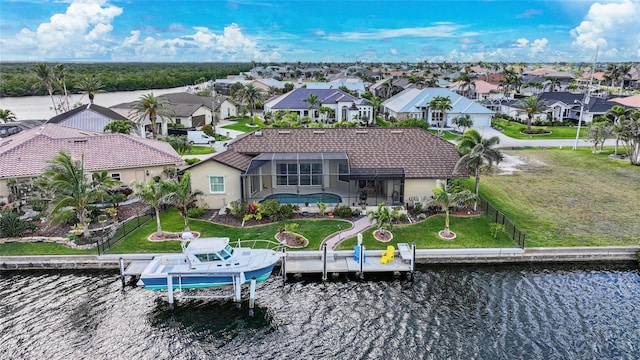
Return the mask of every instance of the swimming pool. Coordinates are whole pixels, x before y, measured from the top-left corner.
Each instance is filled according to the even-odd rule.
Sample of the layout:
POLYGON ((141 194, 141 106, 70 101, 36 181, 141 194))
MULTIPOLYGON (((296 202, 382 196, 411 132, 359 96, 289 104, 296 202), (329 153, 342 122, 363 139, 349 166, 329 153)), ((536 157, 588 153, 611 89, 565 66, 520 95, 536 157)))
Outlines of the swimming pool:
POLYGON ((286 193, 282 193, 278 194, 267 195, 261 202, 266 200, 273 199, 279 200, 283 204, 303 204, 307 202, 310 204, 314 204, 320 202, 327 204, 338 204, 342 202, 342 199, 339 195, 328 193, 300 194, 286 193))

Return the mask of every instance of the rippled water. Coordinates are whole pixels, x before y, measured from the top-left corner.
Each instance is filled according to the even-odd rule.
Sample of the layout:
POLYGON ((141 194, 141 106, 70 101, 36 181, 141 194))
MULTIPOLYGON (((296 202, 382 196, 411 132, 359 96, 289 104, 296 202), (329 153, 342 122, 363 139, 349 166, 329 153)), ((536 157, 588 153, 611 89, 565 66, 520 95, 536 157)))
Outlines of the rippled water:
POLYGON ((248 317, 247 301, 240 310, 230 301, 182 300, 173 312, 166 311, 166 293, 130 288, 123 292, 116 273, 32 272, 0 272, 0 346, 3 359, 236 359, 320 359, 391 359, 636 359, 640 358, 640 278, 634 265, 605 266, 594 265, 589 267, 551 267, 513 266, 420 268, 414 282, 390 278, 370 280, 361 282, 338 279, 325 284, 309 279, 284 284, 277 276, 260 285, 254 317, 248 317))

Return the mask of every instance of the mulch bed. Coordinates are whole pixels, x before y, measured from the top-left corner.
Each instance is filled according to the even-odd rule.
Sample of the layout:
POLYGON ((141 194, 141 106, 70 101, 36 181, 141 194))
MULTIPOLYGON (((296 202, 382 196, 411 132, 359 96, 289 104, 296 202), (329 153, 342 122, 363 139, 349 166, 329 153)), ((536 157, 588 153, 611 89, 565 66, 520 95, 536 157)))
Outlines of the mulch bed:
POLYGON ((376 240, 384 243, 389 242, 393 239, 393 235, 389 230, 385 230, 382 234, 380 230, 375 230, 373 234, 373 235, 376 240))
POLYGON ((299 234, 287 232, 281 232, 277 233, 275 237, 279 242, 284 244, 288 247, 295 248, 302 248, 306 247, 309 243, 308 239, 299 234))

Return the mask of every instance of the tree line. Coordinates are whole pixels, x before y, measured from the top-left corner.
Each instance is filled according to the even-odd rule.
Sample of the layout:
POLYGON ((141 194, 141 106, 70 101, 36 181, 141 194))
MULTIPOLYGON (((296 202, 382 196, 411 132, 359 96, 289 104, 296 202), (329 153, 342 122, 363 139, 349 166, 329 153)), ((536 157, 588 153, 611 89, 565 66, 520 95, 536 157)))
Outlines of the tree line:
MULTIPOLYGON (((103 85, 102 90, 106 92, 169 88, 190 85, 250 70, 251 63, 64 63, 66 88, 72 93, 76 93, 83 79, 94 78, 103 85)), ((0 62, 0 96, 5 97, 34 96, 49 95, 48 90, 41 82, 32 70, 36 63, 19 62, 0 62)), ((54 94, 64 94, 64 89, 60 87, 53 87, 54 94)), ((61 64, 48 63, 53 68, 61 64)))

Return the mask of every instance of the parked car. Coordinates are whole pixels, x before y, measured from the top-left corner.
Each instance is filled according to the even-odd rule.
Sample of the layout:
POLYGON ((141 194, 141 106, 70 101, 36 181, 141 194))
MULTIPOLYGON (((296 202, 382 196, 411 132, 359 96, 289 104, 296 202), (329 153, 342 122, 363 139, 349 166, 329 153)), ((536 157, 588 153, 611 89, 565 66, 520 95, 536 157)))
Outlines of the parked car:
POLYGON ((215 139, 214 137, 208 135, 202 131, 188 131, 187 134, 188 140, 190 144, 214 144, 216 140, 215 139))

